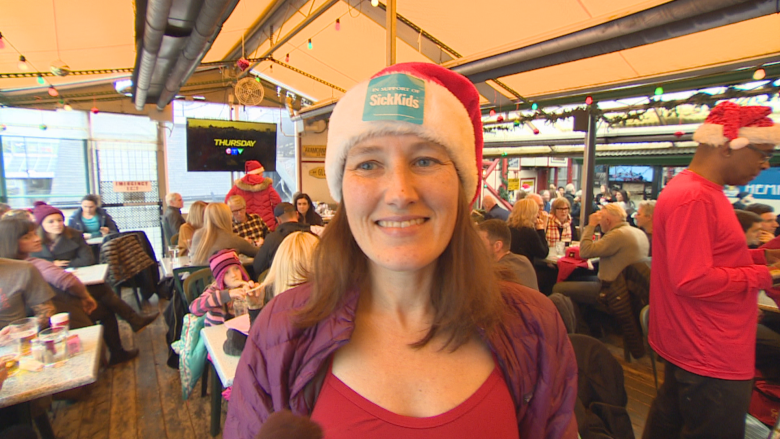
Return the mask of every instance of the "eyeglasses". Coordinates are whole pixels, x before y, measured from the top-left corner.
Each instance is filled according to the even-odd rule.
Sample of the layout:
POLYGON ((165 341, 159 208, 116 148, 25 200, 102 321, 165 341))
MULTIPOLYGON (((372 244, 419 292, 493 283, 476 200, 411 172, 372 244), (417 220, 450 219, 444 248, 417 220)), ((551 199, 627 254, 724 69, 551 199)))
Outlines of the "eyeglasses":
POLYGON ((243 211, 247 209, 245 207, 241 207, 243 208, 240 208, 236 210, 231 210, 231 212, 235 214, 236 213, 242 212, 243 211))
POLYGON ((556 210, 561 211, 568 211, 571 209, 568 207, 559 207, 561 208, 556 208, 556 210))
POLYGON ((770 161, 774 155, 773 152, 767 152, 760 149, 752 145, 749 144, 745 147, 752 150, 757 152, 763 156, 761 163, 766 163, 770 161))

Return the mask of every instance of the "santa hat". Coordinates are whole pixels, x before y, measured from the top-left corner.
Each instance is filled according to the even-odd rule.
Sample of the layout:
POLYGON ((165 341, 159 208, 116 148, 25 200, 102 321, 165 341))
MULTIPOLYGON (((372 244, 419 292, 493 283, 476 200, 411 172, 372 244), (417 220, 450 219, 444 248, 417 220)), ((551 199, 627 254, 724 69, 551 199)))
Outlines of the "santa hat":
POLYGON ((248 274, 241 263, 233 249, 223 249, 211 256, 209 260, 209 264, 217 286, 220 289, 225 289, 224 278, 230 266, 238 266, 241 272, 243 281, 249 281, 250 279, 248 274))
POLYGON ((339 101, 334 109, 330 120, 326 150, 325 169, 330 193, 337 202, 341 199, 344 168, 348 151, 356 144, 369 138, 387 135, 399 135, 412 134, 445 147, 453 161, 467 198, 473 202, 476 198, 480 184, 483 142, 479 95, 474 86, 467 78, 437 65, 428 63, 401 63, 387 68, 349 90, 339 101))
POLYGON ((36 220, 39 225, 43 222, 45 218, 53 214, 58 214, 64 218, 64 214, 61 210, 46 203, 42 201, 36 201, 32 210, 32 212, 36 220))
POLYGON ((780 125, 777 125, 767 116, 772 113, 772 108, 765 106, 742 106, 725 100, 712 109, 704 123, 695 132, 693 138, 697 142, 714 146, 722 145, 728 142, 731 149, 740 149, 750 144, 768 144, 775 145, 780 144, 780 125))
POLYGON ((254 160, 250 160, 245 163, 245 173, 250 174, 260 174, 264 172, 264 168, 263 167, 259 162, 254 160))

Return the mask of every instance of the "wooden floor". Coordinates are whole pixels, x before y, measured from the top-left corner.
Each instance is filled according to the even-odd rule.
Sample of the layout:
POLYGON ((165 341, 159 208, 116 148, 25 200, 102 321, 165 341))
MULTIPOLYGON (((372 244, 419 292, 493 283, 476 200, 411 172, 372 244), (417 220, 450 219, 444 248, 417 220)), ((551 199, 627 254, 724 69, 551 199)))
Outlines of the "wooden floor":
MULTIPOLYGON (((115 438, 122 439, 150 439, 154 438, 183 439, 209 439, 210 397, 200 397, 200 384, 187 402, 182 399, 179 372, 166 366, 168 350, 165 338, 167 327, 161 315, 156 321, 138 334, 133 334, 127 324, 120 320, 123 343, 128 348, 134 345, 140 349, 139 357, 128 363, 101 370, 99 380, 87 389, 85 397, 76 402, 55 401, 50 416, 55 433, 59 439, 115 438)), ((612 353, 623 364, 626 390, 629 398, 628 409, 637 439, 641 438, 641 434, 649 408, 655 394, 652 371, 649 357, 627 363, 623 359, 622 342, 618 336, 608 336, 605 340, 612 353)), ((158 303, 154 297, 146 312, 156 308, 162 313, 167 302, 158 303)), ((659 379, 663 374, 663 365, 659 364, 659 379)), ((132 298, 126 293, 124 299, 133 304, 132 298)), ((223 402, 223 423, 226 407, 223 402)))

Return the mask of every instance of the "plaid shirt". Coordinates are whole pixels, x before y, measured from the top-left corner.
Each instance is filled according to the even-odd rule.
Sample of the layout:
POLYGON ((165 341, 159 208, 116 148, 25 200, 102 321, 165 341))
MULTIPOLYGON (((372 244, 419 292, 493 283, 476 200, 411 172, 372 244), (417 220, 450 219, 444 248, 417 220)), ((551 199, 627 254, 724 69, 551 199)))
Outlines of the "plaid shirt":
POLYGON ((242 238, 250 238, 253 242, 260 238, 265 238, 270 231, 263 219, 258 214, 246 213, 247 219, 244 223, 239 223, 233 222, 233 232, 242 238))

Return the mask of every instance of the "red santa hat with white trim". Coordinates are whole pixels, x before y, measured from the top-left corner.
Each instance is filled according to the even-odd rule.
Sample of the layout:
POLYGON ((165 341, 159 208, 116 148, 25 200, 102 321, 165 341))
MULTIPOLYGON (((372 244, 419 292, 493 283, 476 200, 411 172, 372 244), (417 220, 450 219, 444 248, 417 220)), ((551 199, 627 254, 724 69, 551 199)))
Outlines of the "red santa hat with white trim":
POLYGON ((718 146, 728 143, 731 149, 740 149, 745 147, 749 144, 769 144, 776 145, 780 144, 780 124, 776 124, 768 117, 772 112, 772 108, 765 106, 742 106, 725 100, 713 108, 704 122, 696 131, 693 137, 694 141, 712 146, 718 146))
POLYGON ((370 79, 356 85, 341 98, 334 109, 330 120, 325 163, 326 176, 331 195, 337 202, 341 199, 344 168, 348 151, 359 142, 378 136, 413 134, 443 146, 448 152, 453 161, 467 198, 473 202, 476 198, 480 186, 483 140, 479 95, 473 84, 465 77, 435 64, 425 63, 402 63, 385 68, 370 79))

